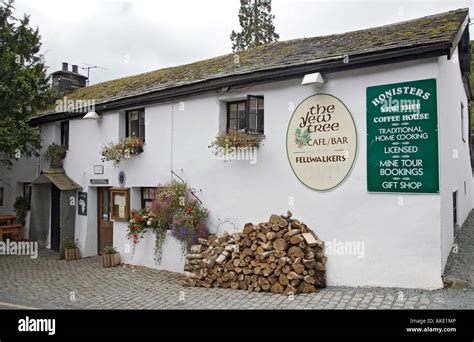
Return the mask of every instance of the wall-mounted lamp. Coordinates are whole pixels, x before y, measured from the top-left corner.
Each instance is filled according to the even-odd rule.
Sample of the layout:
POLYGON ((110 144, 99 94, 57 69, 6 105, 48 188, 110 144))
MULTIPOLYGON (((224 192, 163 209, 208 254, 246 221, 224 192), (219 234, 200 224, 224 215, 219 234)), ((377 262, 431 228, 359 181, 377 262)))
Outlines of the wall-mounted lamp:
POLYGON ((321 74, 322 73, 316 72, 318 73, 306 74, 304 77, 301 84, 303 85, 312 84, 322 84, 327 83, 321 74))
POLYGON ((97 112, 93 110, 93 111, 88 112, 82 119, 88 119, 99 120, 103 117, 97 113, 97 112))

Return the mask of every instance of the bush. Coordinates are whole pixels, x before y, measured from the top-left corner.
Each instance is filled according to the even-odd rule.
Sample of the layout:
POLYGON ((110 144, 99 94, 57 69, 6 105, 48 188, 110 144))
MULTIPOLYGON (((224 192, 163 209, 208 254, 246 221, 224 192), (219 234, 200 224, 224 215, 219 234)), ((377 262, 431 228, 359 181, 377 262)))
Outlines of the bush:
POLYGON ((27 212, 30 210, 28 200, 21 196, 17 197, 14 203, 14 211, 15 211, 18 223, 24 226, 25 224, 27 212))
POLYGON ((103 250, 103 253, 106 255, 110 255, 118 253, 117 249, 115 248, 117 247, 109 246, 105 246, 103 250))

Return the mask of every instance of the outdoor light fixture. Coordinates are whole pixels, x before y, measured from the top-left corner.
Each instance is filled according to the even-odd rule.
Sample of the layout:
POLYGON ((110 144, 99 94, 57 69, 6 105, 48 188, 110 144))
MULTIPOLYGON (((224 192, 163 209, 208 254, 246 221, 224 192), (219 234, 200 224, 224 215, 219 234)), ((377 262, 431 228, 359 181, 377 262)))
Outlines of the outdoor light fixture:
POLYGON ((318 73, 307 74, 305 75, 301 84, 303 85, 312 84, 323 84, 326 82, 321 73, 317 72, 318 73))
POLYGON ((84 119, 89 119, 98 120, 102 118, 102 116, 97 113, 97 112, 93 110, 93 111, 88 112, 83 118, 84 119))

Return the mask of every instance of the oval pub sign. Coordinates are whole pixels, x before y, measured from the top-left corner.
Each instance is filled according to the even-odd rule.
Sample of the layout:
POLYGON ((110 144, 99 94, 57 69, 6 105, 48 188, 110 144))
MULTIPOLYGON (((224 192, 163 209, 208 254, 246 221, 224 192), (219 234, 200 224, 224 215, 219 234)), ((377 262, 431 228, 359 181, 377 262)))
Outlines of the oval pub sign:
POLYGON ((327 191, 336 187, 345 180, 353 166, 357 151, 357 134, 355 124, 351 114, 345 105, 337 98, 328 94, 316 94, 305 99, 296 108, 289 122, 287 133, 287 153, 290 164, 297 178, 306 186, 317 191, 327 191))

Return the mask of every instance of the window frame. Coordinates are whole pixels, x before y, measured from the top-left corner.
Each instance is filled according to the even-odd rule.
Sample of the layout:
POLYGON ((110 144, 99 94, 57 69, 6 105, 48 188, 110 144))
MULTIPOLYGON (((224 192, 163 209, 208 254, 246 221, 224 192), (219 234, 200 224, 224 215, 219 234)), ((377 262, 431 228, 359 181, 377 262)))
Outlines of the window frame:
POLYGON ((139 138, 144 142, 145 140, 146 127, 145 108, 135 108, 137 109, 133 109, 125 111, 125 119, 126 123, 125 128, 125 136, 128 137, 132 137, 132 135, 130 131, 130 114, 134 112, 138 112, 138 136, 135 136, 139 138), (141 114, 143 118, 143 124, 140 124, 141 114))
POLYGON ((238 132, 242 130, 239 126, 239 109, 238 111, 239 104, 244 104, 245 108, 245 128, 243 129, 245 134, 249 134, 264 135, 264 109, 265 105, 264 100, 264 96, 256 95, 247 95, 246 99, 231 101, 226 102, 226 120, 226 133, 238 132), (237 130, 230 130, 230 125, 231 119, 230 114, 232 105, 237 105, 237 130), (250 113, 250 103, 252 99, 257 99, 257 113, 250 113), (257 128, 250 128, 250 119, 252 115, 257 115, 257 128), (263 106, 261 112, 258 108, 258 102, 259 100, 263 101, 263 106), (260 116, 262 120, 261 129, 258 129, 258 117, 260 116))
POLYGON ((129 219, 130 207, 130 190, 127 188, 111 188, 110 191, 110 220, 119 221, 128 221, 129 219), (119 204, 115 204, 115 195, 120 195, 125 198, 124 212, 124 216, 120 216, 120 215, 116 213, 115 206, 119 204))
POLYGON ((2 187, 4 186, 0 187, 0 206, 3 206, 4 204, 4 187, 2 187))
POLYGON ((70 126, 69 124, 69 120, 65 121, 61 121, 60 124, 60 133, 61 145, 67 146, 66 147, 68 150, 69 146, 69 131, 70 126))
POLYGON ((462 101, 461 103, 461 134, 462 140, 465 144, 466 140, 465 135, 465 130, 464 125, 465 127, 464 110, 464 105, 462 101))
POLYGON ((152 203, 155 199, 156 201, 156 192, 157 188, 155 187, 141 187, 141 207, 142 209, 146 208, 146 204, 147 202, 151 202, 152 203), (148 198, 145 198, 144 194, 145 192, 145 190, 152 191, 153 191, 153 197, 152 199, 148 198))

